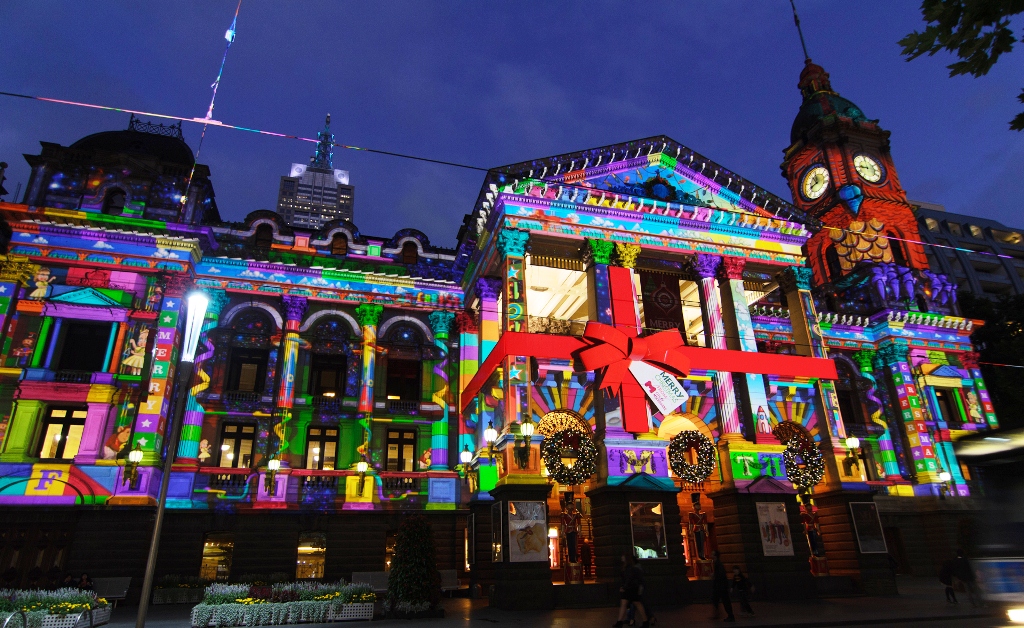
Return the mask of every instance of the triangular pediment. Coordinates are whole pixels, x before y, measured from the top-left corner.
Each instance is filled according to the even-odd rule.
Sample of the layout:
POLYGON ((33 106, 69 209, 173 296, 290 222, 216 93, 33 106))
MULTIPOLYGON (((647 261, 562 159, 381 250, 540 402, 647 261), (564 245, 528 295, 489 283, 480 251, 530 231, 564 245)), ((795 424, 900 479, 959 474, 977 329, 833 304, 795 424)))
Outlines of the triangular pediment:
POLYGON ((90 306, 113 307, 119 308, 124 306, 120 302, 105 295, 93 288, 89 287, 84 287, 52 297, 48 300, 52 303, 62 303, 72 305, 85 305, 90 306))
POLYGON ((949 365, 942 365, 928 374, 934 377, 944 377, 960 379, 962 375, 957 369, 949 365))
POLYGON ((747 493, 770 494, 795 494, 796 492, 792 485, 784 483, 770 476, 761 476, 740 490, 747 493))
POLYGON ((810 220, 793 205, 679 143, 664 136, 650 138, 516 164, 496 169, 498 179, 492 185, 492 190, 535 195, 586 204, 663 214, 666 203, 781 218, 807 224, 810 220))

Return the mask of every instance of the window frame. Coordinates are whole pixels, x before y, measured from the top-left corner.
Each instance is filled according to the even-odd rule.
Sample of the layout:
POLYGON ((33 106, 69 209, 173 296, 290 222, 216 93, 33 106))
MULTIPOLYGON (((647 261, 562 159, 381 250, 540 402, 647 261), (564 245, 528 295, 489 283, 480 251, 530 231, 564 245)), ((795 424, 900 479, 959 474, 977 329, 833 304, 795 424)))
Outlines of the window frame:
POLYGON ((402 472, 406 473, 416 471, 416 466, 417 458, 416 451, 418 444, 418 431, 414 428, 402 428, 388 427, 385 432, 385 470, 392 472, 402 472), (403 445, 412 444, 412 455, 409 461, 409 469, 403 468, 402 463, 407 459, 403 455, 403 445), (392 468, 390 453, 390 447, 393 442, 398 446, 395 468, 392 468), (391 433, 397 433, 398 437, 393 437, 391 433), (407 438, 411 433, 411 439, 407 438))
POLYGON ((333 398, 340 399, 345 396, 346 390, 348 363, 348 358, 344 353, 334 354, 313 353, 310 358, 310 368, 307 386, 307 393, 311 395, 333 397, 324 393, 331 392, 323 388, 320 374, 325 370, 324 366, 337 366, 333 398))
POLYGON ((340 430, 337 426, 325 425, 311 425, 307 428, 306 447, 304 457, 304 468, 308 470, 324 470, 327 458, 326 453, 326 444, 334 443, 334 455, 330 470, 337 470, 340 430), (319 459, 311 462, 310 454, 316 455, 319 459), (314 453, 314 444, 318 447, 319 451, 314 453), (313 430, 320 430, 320 434, 313 434, 313 430), (328 432, 334 431, 333 436, 328 432))
POLYGON ((269 351, 265 349, 257 349, 241 347, 232 347, 229 354, 225 392, 244 392, 261 394, 264 392, 266 375, 269 359, 269 351), (241 366, 252 362, 245 361, 241 354, 262 354, 262 360, 257 362, 257 372, 255 380, 254 390, 241 390, 239 387, 241 383, 241 366))
POLYGON ((296 547, 296 571, 295 576, 296 580, 323 580, 326 570, 327 532, 316 530, 308 530, 299 532, 296 547), (303 564, 301 561, 302 557, 301 550, 304 540, 308 543, 310 548, 317 548, 310 552, 314 559, 319 558, 319 565, 312 568, 312 573, 317 575, 300 575, 300 570, 303 564), (322 540, 322 545, 313 545, 312 543, 317 542, 322 540), (315 537, 316 540, 311 540, 315 537))
POLYGON ((220 436, 218 444, 218 468, 250 468, 253 457, 255 455, 256 427, 255 423, 225 422, 220 425, 220 436), (249 458, 248 464, 242 464, 243 456, 238 454, 244 441, 249 441, 250 445, 248 454, 249 458), (230 464, 224 465, 224 457, 231 453, 230 464), (228 440, 233 442, 229 449, 225 449, 228 440), (237 431, 228 431, 230 427, 238 428, 237 431))
POLYGON ((47 408, 46 416, 42 422, 42 428, 39 434, 39 441, 36 448, 37 456, 40 460, 59 461, 73 461, 80 451, 82 437, 84 433, 84 428, 87 418, 88 408, 80 406, 55 406, 47 408), (59 442, 55 456, 43 456, 44 449, 49 441, 48 435, 50 425, 62 425, 59 442), (69 457, 64 454, 68 441, 68 435, 72 426, 81 426, 83 432, 78 435, 78 444, 73 454, 69 457), (54 417, 55 412, 67 412, 67 417, 54 417), (74 413, 82 413, 81 417, 75 417, 74 413))

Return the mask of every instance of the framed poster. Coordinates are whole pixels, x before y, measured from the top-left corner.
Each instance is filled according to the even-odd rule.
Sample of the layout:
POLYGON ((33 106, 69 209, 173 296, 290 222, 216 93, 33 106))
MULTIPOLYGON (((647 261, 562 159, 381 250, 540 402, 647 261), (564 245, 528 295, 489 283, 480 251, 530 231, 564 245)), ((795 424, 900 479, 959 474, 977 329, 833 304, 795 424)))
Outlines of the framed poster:
POLYGON ((757 507, 757 514, 764 556, 794 556, 794 548, 787 515, 785 502, 758 502, 757 507))
POLYGON ((509 562, 545 562, 549 560, 548 551, 546 503, 542 501, 508 501, 509 562))
POLYGON ((492 504, 491 511, 492 562, 497 562, 499 563, 503 561, 502 542, 502 523, 503 515, 502 502, 492 504))
POLYGON ((850 502, 849 505, 855 533, 858 541, 859 548, 861 553, 887 553, 887 548, 876 504, 872 502, 850 502))
POLYGON ((668 555, 663 512, 663 506, 661 502, 630 502, 629 506, 630 514, 630 522, 634 549, 634 553, 638 559, 667 559, 668 555))

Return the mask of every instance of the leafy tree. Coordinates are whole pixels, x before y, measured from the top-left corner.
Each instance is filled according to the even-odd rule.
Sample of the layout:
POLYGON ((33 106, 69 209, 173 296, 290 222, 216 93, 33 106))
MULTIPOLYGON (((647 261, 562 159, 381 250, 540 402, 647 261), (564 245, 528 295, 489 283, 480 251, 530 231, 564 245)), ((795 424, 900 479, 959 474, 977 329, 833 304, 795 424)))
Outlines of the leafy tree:
POLYGON ((436 553, 432 528, 424 515, 411 515, 404 518, 396 536, 394 555, 388 581, 388 596, 391 607, 411 607, 427 605, 432 609, 437 607, 441 599, 441 577, 437 568, 436 553))
POLYGON ((1015 427, 1024 426, 1024 368, 997 365, 1024 365, 1024 295, 1005 297, 996 302, 962 291, 959 295, 961 311, 965 317, 985 320, 985 325, 973 332, 972 339, 980 349, 981 369, 1001 427, 1015 427))
MULTIPOLYGON (((913 32, 897 42, 903 47, 902 54, 912 60, 926 54, 931 56, 942 50, 954 52, 960 60, 948 66, 951 76, 967 74, 977 77, 987 74, 1003 54, 1011 52, 1017 38, 1010 28, 1010 17, 1024 12, 1024 0, 923 0, 921 7, 923 17, 928 26, 923 32, 913 32)), ((1024 111, 1014 117, 1010 124, 1012 130, 1024 131, 1024 111)), ((1017 99, 1024 103, 1024 89, 1017 99)))

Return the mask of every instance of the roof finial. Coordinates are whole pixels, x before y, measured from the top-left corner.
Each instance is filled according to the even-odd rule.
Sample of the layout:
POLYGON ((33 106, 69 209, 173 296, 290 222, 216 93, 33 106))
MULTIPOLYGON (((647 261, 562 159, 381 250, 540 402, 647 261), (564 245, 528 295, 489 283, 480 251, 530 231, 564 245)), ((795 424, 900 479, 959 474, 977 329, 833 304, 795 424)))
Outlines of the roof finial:
POLYGON ((319 132, 317 146, 315 155, 311 159, 311 165, 318 168, 332 169, 334 137, 330 130, 330 114, 328 113, 326 117, 325 126, 323 131, 319 132))
POLYGON ((801 45, 805 56, 805 60, 809 62, 810 58, 807 50, 800 22, 797 11, 795 5, 794 0, 790 0, 791 5, 793 13, 795 24, 797 28, 800 39, 801 45))

